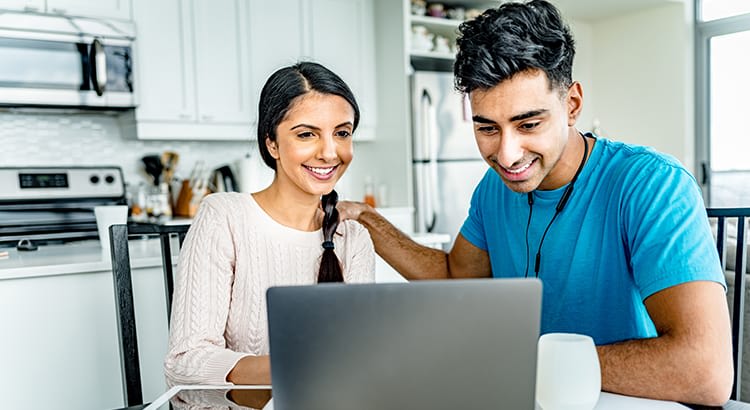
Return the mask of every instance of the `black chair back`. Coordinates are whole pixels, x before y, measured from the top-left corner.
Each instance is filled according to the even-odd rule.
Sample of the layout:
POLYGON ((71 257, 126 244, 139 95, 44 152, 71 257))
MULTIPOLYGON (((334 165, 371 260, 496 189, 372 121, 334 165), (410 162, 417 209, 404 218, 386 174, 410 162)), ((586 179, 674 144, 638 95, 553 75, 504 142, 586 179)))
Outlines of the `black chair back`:
POLYGON ((744 300, 746 284, 746 228, 745 220, 750 216, 750 208, 707 208, 708 218, 717 218, 717 230, 716 243, 722 267, 726 269, 728 256, 734 256, 734 276, 733 302, 730 308, 732 313, 732 342, 733 348, 734 382, 731 395, 731 400, 740 400, 741 386, 744 312, 744 300), (727 255, 727 249, 729 248, 727 240, 728 234, 728 220, 736 220, 736 250, 735 255, 727 255))
POLYGON ((130 258, 127 238, 135 236, 158 236, 160 241, 165 288, 167 318, 170 319, 173 290, 173 275, 172 248, 171 239, 173 235, 177 235, 180 248, 190 225, 123 225, 111 225, 109 229, 110 235, 112 267, 114 280, 115 299, 120 347, 120 353, 123 387, 126 406, 131 406, 143 404, 143 394, 142 390, 135 316, 130 258))

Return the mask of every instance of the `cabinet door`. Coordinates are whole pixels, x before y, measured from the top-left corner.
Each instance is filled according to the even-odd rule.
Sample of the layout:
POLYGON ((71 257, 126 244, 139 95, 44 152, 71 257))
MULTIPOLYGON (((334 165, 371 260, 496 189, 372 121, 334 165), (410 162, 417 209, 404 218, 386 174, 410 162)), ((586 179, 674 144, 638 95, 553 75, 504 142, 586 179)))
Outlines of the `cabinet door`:
POLYGON ((0 9, 24 11, 44 12, 45 8, 45 0, 0 0, 0 9))
POLYGON ((98 0, 94 1, 88 0, 46 0, 47 6, 47 12, 77 16, 82 16, 131 20, 131 0, 98 0))
MULTIPOLYGON (((193 2, 195 9, 193 15, 195 38, 196 91, 199 121, 210 123, 251 123, 251 103, 248 35, 249 9, 247 1, 241 0, 197 0, 193 2)), ((269 40, 273 38, 264 37, 269 40)))
MULTIPOLYGON (((312 38, 312 53, 313 57, 343 78, 351 88, 360 106, 361 116, 361 127, 372 128, 375 122, 375 94, 374 55, 374 40, 371 4, 368 0, 312 0, 310 3, 311 11, 310 34, 312 38)), ((359 131, 371 132, 373 130, 363 130, 359 131)))
POLYGON ((187 25, 190 21, 190 2, 179 0, 134 0, 133 11, 138 34, 136 44, 136 81, 135 85, 139 103, 136 113, 137 121, 196 121, 196 116, 194 86, 195 80, 192 69, 192 32, 187 25))
POLYGON ((252 39, 251 48, 251 70, 252 74, 251 87, 252 98, 256 107, 263 86, 270 75, 279 68, 293 64, 302 59, 304 54, 303 37, 305 20, 304 22, 302 0, 278 0, 274 1, 262 0, 251 0, 250 38, 252 39))

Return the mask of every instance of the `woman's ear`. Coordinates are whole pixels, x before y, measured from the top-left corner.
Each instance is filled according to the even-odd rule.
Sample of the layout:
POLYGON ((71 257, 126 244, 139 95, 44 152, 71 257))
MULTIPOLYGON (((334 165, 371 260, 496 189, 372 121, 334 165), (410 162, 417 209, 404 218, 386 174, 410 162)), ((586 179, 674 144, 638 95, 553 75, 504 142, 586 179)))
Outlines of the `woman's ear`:
POLYGON ((568 90, 567 96, 568 114, 568 125, 573 126, 575 125, 583 107, 583 92, 581 84, 576 81, 572 83, 568 90))
POLYGON ((276 142, 271 140, 271 138, 267 137, 266 136, 265 142, 269 153, 273 158, 279 160, 278 149, 276 142))

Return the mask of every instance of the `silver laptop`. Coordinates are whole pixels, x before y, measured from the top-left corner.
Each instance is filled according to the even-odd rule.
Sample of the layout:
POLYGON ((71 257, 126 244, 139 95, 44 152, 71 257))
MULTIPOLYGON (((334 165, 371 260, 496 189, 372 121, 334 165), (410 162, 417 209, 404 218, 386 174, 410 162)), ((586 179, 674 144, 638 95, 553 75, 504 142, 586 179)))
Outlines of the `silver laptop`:
POLYGON ((314 286, 277 287, 269 289, 267 295, 274 410, 293 410, 474 409, 534 409, 536 357, 541 307, 541 282, 535 279, 477 279, 471 280, 426 281, 398 284, 325 284, 314 286))

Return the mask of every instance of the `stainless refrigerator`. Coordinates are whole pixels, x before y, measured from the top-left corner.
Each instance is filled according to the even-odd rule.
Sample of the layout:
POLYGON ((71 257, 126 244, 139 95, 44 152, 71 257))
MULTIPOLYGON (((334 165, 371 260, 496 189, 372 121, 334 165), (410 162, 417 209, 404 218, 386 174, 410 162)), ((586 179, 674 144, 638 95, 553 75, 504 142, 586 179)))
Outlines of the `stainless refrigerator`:
POLYGON ((454 90, 453 73, 418 71, 413 74, 411 100, 413 112, 412 119, 412 158, 416 215, 416 233, 446 233, 451 235, 451 242, 446 245, 446 250, 450 249, 468 213, 472 192, 488 168, 480 154, 474 138, 469 99, 454 90))

